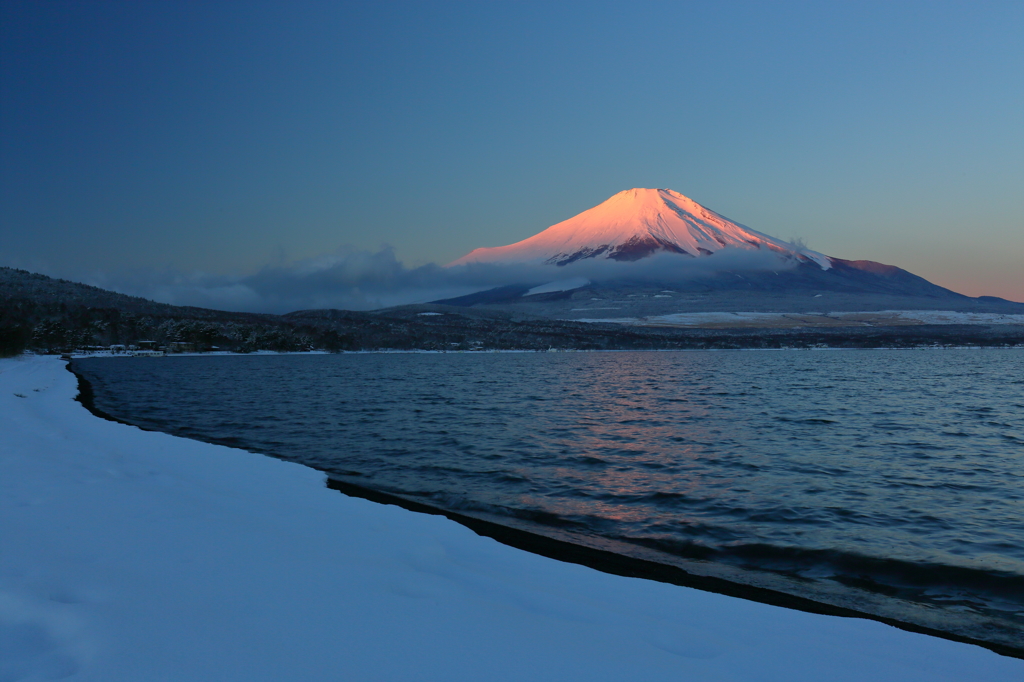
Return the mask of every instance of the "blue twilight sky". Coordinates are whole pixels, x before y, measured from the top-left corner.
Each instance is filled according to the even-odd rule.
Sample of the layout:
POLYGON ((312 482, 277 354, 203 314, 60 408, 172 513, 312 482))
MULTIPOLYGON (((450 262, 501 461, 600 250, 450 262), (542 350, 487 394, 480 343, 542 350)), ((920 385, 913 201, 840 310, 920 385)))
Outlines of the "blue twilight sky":
POLYGON ((785 239, 799 237, 827 255, 895 264, 963 293, 1024 299, 1024 2, 579 2, 4 2, 0 3, 0 263, 187 303, 168 292, 183 282, 224 286, 269 269, 308 268, 325 258, 398 259, 408 268, 449 261, 474 248, 516 242, 630 187, 669 187, 740 223, 785 239))

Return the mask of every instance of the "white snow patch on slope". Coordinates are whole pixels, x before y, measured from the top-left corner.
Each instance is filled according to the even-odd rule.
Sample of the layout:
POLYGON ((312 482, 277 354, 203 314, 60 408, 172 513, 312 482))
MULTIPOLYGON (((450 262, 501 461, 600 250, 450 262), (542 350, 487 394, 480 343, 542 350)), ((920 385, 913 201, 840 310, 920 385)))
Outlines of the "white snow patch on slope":
POLYGON ((74 401, 75 379, 54 356, 0 360, 0 679, 7 680, 337 680, 628 680, 944 681, 1024 679, 1024 661, 1002 657, 981 648, 905 632, 871 621, 808 614, 680 587, 615 576, 510 549, 445 519, 347 497, 325 488, 323 473, 244 451, 148 432, 95 418, 74 401))
POLYGON ((953 311, 883 311, 883 314, 890 314, 905 319, 916 320, 926 324, 1015 324, 1024 325, 1024 314, 1009 314, 969 312, 965 313, 953 311))
MULTIPOLYGON (((785 318, 785 313, 735 312, 708 312, 706 313, 679 313, 645 317, 601 318, 581 318, 572 320, 578 322, 605 323, 652 326, 664 325, 677 326, 699 326, 707 324, 772 321, 785 318)), ((589 310, 600 310, 600 308, 592 308, 589 310)), ((572 309, 576 310, 588 310, 586 309, 572 309)))
MULTIPOLYGON (((923 324, 944 325, 963 324, 1024 325, 1024 314, 978 313, 964 313, 952 311, 890 311, 819 313, 737 312, 716 312, 678 313, 640 317, 604 318, 578 318, 571 321, 595 323, 611 323, 638 326, 659 326, 696 327, 710 325, 748 322, 758 324, 781 321, 791 318, 804 318, 811 320, 816 317, 836 321, 869 322, 880 325, 890 322, 909 321, 923 324)), ((605 308, 574 308, 572 311, 601 310, 605 308)))

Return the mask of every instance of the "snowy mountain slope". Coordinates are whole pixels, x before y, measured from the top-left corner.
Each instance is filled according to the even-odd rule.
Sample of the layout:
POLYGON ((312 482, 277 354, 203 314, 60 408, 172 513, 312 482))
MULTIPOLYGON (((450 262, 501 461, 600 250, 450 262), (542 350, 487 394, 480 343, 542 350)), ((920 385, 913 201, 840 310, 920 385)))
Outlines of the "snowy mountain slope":
POLYGON ((798 262, 815 263, 824 271, 831 267, 831 260, 822 254, 802 248, 734 222, 669 189, 635 188, 618 193, 602 203, 525 240, 507 246, 477 249, 449 264, 453 266, 474 263, 508 263, 564 265, 590 258, 623 261, 636 261, 659 252, 668 252, 694 257, 711 255, 727 247, 747 249, 767 249, 798 262))

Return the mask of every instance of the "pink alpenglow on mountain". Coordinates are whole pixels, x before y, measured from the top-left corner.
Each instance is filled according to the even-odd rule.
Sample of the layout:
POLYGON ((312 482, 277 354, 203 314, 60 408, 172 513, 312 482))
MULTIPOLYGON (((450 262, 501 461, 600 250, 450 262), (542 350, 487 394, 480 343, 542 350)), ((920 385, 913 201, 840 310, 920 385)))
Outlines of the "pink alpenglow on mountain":
POLYGON ((830 259, 825 255, 799 247, 736 223, 706 208, 677 192, 667 189, 636 188, 620 192, 598 205, 518 243, 499 247, 479 248, 452 262, 449 266, 477 263, 566 265, 587 258, 634 261, 662 252, 674 253, 691 257, 709 256, 725 248, 767 249, 798 261, 816 263, 825 271, 832 266, 830 259))

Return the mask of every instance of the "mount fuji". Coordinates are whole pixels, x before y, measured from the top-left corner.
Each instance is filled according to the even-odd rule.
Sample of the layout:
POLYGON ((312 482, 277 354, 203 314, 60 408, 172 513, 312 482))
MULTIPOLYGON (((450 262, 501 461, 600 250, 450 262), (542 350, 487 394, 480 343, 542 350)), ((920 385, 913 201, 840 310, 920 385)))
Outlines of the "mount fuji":
POLYGON ((476 249, 448 265, 454 266, 472 263, 541 264, 564 266, 585 259, 608 259, 618 261, 636 261, 663 251, 692 257, 709 256, 725 248, 768 249, 782 257, 801 262, 814 262, 826 271, 833 265, 827 256, 794 245, 734 222, 679 193, 668 189, 635 188, 620 192, 598 205, 518 243, 499 247, 476 249))
POLYGON ((865 260, 851 261, 826 255, 774 237, 735 222, 670 189, 635 188, 619 192, 602 203, 519 242, 505 246, 478 248, 445 266, 450 270, 499 265, 519 279, 502 286, 434 303, 462 306, 510 306, 528 313, 565 319, 620 316, 624 314, 655 315, 686 311, 820 311, 923 310, 1002 311, 1007 305, 1016 309, 1022 306, 993 297, 972 298, 946 289, 898 267, 865 260))

